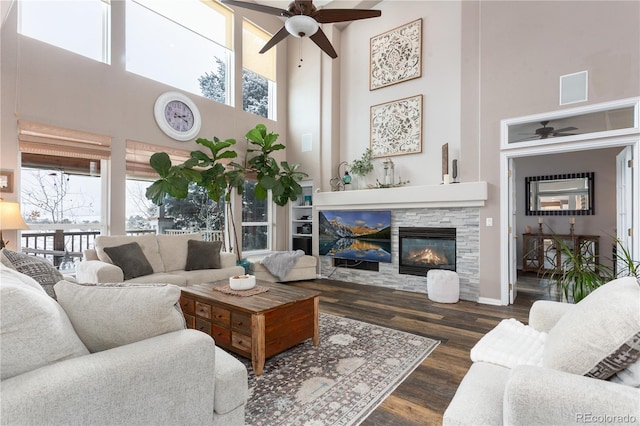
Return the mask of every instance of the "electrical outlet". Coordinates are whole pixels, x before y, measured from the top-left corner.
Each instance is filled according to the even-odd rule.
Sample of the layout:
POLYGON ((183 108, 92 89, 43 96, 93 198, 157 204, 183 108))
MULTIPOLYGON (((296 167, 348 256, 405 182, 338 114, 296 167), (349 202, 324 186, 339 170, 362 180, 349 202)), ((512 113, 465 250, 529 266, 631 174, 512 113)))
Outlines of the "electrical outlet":
POLYGON ((492 227, 493 225, 493 218, 491 217, 487 217, 485 221, 486 226, 488 227, 492 227))

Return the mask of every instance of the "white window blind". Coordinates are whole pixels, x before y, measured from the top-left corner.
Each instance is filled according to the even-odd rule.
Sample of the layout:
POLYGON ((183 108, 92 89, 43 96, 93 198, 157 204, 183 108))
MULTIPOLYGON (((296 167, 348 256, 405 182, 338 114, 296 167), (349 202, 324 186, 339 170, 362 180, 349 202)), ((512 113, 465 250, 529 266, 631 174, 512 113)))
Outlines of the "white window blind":
POLYGON ((111 155, 111 136, 86 132, 23 120, 18 120, 18 136, 20 151, 26 153, 98 160, 109 159, 111 155))
POLYGON ((276 81, 276 47, 272 48, 263 54, 258 53, 262 48, 271 38, 270 34, 248 20, 243 19, 243 68, 247 69, 271 81, 276 81))
POLYGON ((126 140, 126 172, 128 177, 151 178, 159 178, 158 174, 151 166, 149 162, 152 155, 157 152, 164 152, 168 154, 173 165, 181 164, 190 158, 190 151, 169 148, 132 140, 126 140))

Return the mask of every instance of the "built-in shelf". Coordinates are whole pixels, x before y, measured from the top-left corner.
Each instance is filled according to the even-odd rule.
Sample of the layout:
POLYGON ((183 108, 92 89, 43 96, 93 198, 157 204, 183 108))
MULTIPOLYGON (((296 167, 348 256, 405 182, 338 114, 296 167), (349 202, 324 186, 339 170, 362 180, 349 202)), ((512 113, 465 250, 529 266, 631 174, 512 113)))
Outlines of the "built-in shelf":
POLYGON ((443 185, 407 186, 392 188, 343 191, 333 192, 322 192, 314 194, 313 201, 316 210, 341 209, 354 209, 387 208, 391 209, 410 208, 467 207, 483 207, 488 197, 488 187, 486 182, 471 182, 443 185))
POLYGON ((311 180, 304 182, 300 182, 303 192, 299 199, 290 205, 290 249, 293 250, 299 249, 304 250, 306 254, 311 255, 312 251, 313 214, 313 189, 311 180), (298 232, 303 226, 309 228, 307 233, 298 232), (301 219, 304 217, 308 217, 308 219, 301 219))

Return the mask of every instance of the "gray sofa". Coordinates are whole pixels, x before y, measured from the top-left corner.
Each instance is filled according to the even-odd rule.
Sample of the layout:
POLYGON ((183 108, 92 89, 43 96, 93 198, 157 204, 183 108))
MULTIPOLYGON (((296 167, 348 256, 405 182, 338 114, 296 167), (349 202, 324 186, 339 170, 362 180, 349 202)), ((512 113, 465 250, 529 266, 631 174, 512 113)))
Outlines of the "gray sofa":
POLYGON ((535 302, 530 311, 529 326, 535 330, 545 333, 540 365, 516 365, 511 368, 491 362, 475 361, 463 379, 454 397, 443 416, 443 425, 561 425, 593 423, 606 424, 640 424, 640 322, 640 283, 634 278, 628 277, 613 281, 601 287, 577 304, 542 301, 535 302))
POLYGON ((124 282, 139 283, 168 283, 180 286, 186 286, 193 283, 211 282, 226 279, 232 276, 244 274, 244 267, 236 265, 236 259, 233 253, 220 252, 221 269, 204 269, 185 271, 187 260, 189 240, 203 241, 201 234, 167 235, 146 234, 137 236, 98 236, 95 241, 95 249, 85 250, 83 259, 77 266, 76 277, 79 282, 92 283, 124 282), (121 246, 133 242, 139 243, 144 255, 153 269, 153 273, 125 280, 123 270, 114 264, 106 252, 104 248, 121 246))
POLYGON ((90 286, 61 281, 54 286, 58 302, 46 294, 37 282, 23 274, 0 264, 0 335, 2 339, 0 358, 1 374, 0 423, 10 425, 20 424, 145 425, 242 425, 248 393, 246 369, 242 363, 216 346, 210 336, 197 331, 184 329, 182 313, 175 307, 180 295, 180 289, 174 285, 90 286))

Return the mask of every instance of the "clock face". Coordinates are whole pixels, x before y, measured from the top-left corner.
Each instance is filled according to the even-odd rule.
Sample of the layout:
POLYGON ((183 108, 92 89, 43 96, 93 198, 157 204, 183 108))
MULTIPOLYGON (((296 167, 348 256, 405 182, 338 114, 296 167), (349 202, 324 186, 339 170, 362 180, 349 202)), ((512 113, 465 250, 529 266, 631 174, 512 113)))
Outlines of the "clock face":
POLYGON ((185 132, 191 129, 194 124, 194 115, 191 109, 185 103, 178 100, 171 101, 165 106, 164 111, 165 118, 168 124, 174 129, 179 132, 185 132))
POLYGON ((187 141, 192 140, 198 135, 201 125, 201 118, 198 110, 195 104, 186 96, 178 92, 167 92, 160 95, 157 99, 154 108, 154 113, 157 124, 163 132, 172 138, 181 141, 187 141))

